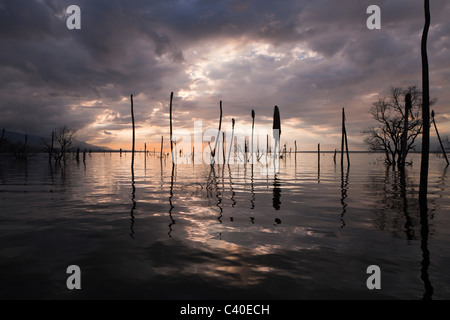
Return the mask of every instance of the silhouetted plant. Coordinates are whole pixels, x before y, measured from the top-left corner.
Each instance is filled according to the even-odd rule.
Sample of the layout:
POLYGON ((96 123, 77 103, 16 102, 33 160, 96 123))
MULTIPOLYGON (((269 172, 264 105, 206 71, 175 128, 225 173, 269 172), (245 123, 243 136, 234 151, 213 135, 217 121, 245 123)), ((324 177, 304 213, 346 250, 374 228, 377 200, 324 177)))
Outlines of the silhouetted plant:
MULTIPOLYGON (((369 112, 378 123, 362 132, 366 135, 364 141, 368 146, 371 151, 385 152, 385 162, 389 165, 397 165, 401 159, 402 153, 402 136, 404 131, 405 105, 404 107, 405 96, 409 93, 411 96, 411 109, 408 115, 411 117, 408 122, 408 133, 406 149, 406 156, 410 150, 415 150, 415 140, 422 132, 422 121, 421 117, 422 105, 422 95, 415 85, 405 89, 398 87, 393 88, 388 96, 381 98, 374 102, 369 112)), ((433 104, 437 101, 434 99, 429 103, 433 104)))

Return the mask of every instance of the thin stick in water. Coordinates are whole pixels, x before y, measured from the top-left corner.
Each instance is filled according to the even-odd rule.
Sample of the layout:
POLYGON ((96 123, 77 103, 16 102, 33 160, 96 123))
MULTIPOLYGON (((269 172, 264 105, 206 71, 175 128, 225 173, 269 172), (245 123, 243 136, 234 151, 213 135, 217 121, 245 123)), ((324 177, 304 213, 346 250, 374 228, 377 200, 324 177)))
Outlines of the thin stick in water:
POLYGON ((133 95, 131 95, 131 107, 132 125, 132 158, 131 167, 133 171, 134 169, 134 165, 135 147, 135 125, 134 110, 133 99, 133 95))
POLYGON ((435 114, 433 109, 432 111, 432 115, 431 113, 432 119, 437 136, 443 153, 448 167, 449 164, 449 160, 448 160, 446 152, 439 134, 435 119, 435 114))

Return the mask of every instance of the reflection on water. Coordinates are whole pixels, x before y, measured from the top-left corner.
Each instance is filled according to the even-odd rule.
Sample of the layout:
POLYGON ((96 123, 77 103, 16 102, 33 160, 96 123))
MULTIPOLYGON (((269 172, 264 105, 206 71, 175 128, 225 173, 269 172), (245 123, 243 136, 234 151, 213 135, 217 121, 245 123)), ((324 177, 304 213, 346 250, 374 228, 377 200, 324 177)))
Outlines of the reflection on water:
POLYGON ((428 214, 428 209, 426 203, 421 209, 420 215, 421 231, 421 244, 422 256, 421 267, 422 265, 421 272, 421 278, 424 284, 425 290, 423 296, 423 300, 431 300, 433 293, 433 287, 431 283, 429 275, 430 257, 430 252, 428 248, 429 231, 428 214))
MULTIPOLYGON (((169 226, 169 230, 168 234, 170 238, 173 230, 172 231, 172 227, 175 223, 175 220, 173 219, 172 212, 175 207, 174 208, 173 201, 173 197, 174 193, 173 192, 174 184, 175 170, 176 166, 173 164, 172 163, 171 181, 170 185, 169 200, 169 207, 170 205, 169 211, 169 215, 170 221, 169 226)), ((162 161, 161 163, 161 171, 162 169, 162 161)))
POLYGON ((347 210, 346 211, 347 206, 346 199, 348 197, 347 193, 348 189, 349 179, 350 167, 348 166, 344 174, 344 170, 342 166, 341 169, 341 207, 342 205, 341 219, 340 219, 342 223, 341 228, 345 227, 345 222, 344 218, 347 210))
POLYGON ((129 171, 130 156, 125 154, 92 154, 83 166, 74 162, 62 167, 49 166, 45 157, 37 156, 20 163, 5 156, 0 157, 0 269, 2 276, 1 297, 20 298, 75 298, 65 287, 65 270, 69 264, 78 264, 84 270, 83 289, 77 296, 84 298, 250 298, 254 299, 353 298, 449 299, 450 294, 448 270, 450 263, 447 244, 450 239, 450 217, 445 214, 450 208, 447 171, 436 158, 430 165, 430 195, 426 215, 418 206, 418 168, 413 165, 404 172, 398 172, 375 161, 372 154, 352 154, 352 170, 337 170, 332 154, 322 153, 318 163, 317 154, 299 154, 283 157, 278 174, 271 174, 267 165, 175 165, 165 159, 148 154, 136 154, 134 171, 129 171), (382 291, 370 291, 365 287, 367 265, 378 264, 382 271, 382 291))

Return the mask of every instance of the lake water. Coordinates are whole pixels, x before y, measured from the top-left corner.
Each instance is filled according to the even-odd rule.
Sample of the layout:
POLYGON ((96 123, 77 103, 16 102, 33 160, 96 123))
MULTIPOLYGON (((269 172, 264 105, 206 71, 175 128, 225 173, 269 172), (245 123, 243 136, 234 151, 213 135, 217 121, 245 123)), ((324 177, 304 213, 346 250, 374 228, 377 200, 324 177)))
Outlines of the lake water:
POLYGON ((450 237, 450 177, 443 159, 431 154, 429 192, 429 220, 421 222, 417 200, 421 155, 412 155, 413 165, 408 167, 405 179, 376 160, 380 154, 351 154, 351 168, 341 173, 340 164, 335 165, 332 154, 322 153, 319 172, 317 154, 289 155, 281 161, 279 175, 264 174, 265 168, 258 165, 215 166, 213 171, 209 165, 179 165, 174 168, 169 160, 161 162, 159 157, 137 154, 133 185, 130 170, 131 154, 106 154, 88 155, 85 164, 72 161, 62 168, 50 167, 44 155, 36 155, 25 161, 19 162, 5 155, 0 156, 0 297, 6 299, 102 299, 117 298, 160 299, 421 299, 425 295, 434 299, 450 299, 450 252, 448 248, 450 237), (66 286, 66 268, 77 264, 81 269, 81 290, 69 291, 66 286), (366 269, 372 264, 381 268, 381 290, 368 290, 366 269))

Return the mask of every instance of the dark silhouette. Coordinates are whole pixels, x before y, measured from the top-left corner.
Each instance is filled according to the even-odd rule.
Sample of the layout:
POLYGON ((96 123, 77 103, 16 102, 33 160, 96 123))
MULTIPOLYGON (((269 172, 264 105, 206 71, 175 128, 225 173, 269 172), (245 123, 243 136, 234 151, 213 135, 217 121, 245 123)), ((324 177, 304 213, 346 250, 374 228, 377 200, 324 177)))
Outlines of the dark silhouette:
POLYGON ((421 238, 422 261, 421 262, 421 278, 424 284, 425 290, 423 296, 423 300, 431 300, 434 290, 429 277, 428 269, 430 265, 430 252, 428 248, 429 229, 428 216, 428 209, 427 205, 421 204, 420 209, 421 238))
POLYGON ((56 164, 61 164, 61 162, 65 164, 69 158, 69 152, 76 139, 75 136, 75 130, 66 126, 64 126, 59 128, 56 132, 52 132, 52 136, 51 145, 47 145, 47 143, 45 143, 49 157, 49 162, 55 161, 56 164), (56 142, 59 148, 55 148, 55 142, 56 142))
POLYGON ((295 139, 294 143, 295 149, 295 163, 296 165, 297 157, 297 142, 295 139))
POLYGON ((252 115, 252 131, 251 148, 251 164, 254 164, 254 128, 255 116, 255 112, 252 108, 251 117, 252 115))
POLYGON ((134 170, 134 166, 135 148, 135 123, 134 112, 133 99, 133 95, 131 95, 131 108, 132 126, 132 157, 131 166, 133 172, 134 170))
POLYGON ((234 139, 234 132, 235 124, 235 120, 236 119, 232 118, 232 134, 231 138, 229 151, 228 156, 227 162, 229 165, 230 161, 230 158, 233 145, 234 139))
POLYGON ((174 182, 175 169, 175 165, 176 164, 172 163, 171 182, 169 194, 169 206, 170 204, 169 213, 170 222, 169 225, 169 230, 168 234, 170 238, 173 230, 172 227, 176 223, 172 215, 173 210, 175 207, 173 204, 173 196, 174 196, 173 192, 174 182))
POLYGON ((237 203, 234 198, 235 194, 236 194, 233 187, 232 175, 230 166, 228 163, 229 179, 230 183, 231 199, 232 203, 232 207, 235 207, 237 203))
POLYGON ((347 199, 348 195, 347 195, 349 180, 349 174, 350 168, 348 167, 344 174, 344 170, 341 170, 341 198, 340 200, 342 208, 341 217, 340 219, 342 223, 341 228, 344 228, 346 224, 344 219, 347 211, 347 207, 348 205, 345 200, 347 199))
POLYGON ((273 206, 275 210, 280 210, 281 206, 281 200, 280 202, 281 194, 281 185, 279 180, 275 175, 273 187, 273 206))
POLYGON ((406 237, 409 241, 414 239, 414 231, 413 224, 411 216, 409 212, 409 208, 407 196, 407 175, 406 170, 402 169, 404 170, 400 170, 400 189, 401 187, 400 196, 403 201, 403 213, 405 218, 405 222, 404 226, 406 237))
POLYGON ((131 197, 132 203, 132 207, 130 213, 130 237, 135 240, 134 236, 135 232, 134 229, 135 217, 134 212, 136 208, 137 204, 136 200, 135 202, 136 195, 135 197, 136 192, 135 183, 134 168, 133 166, 131 170, 132 172, 132 185, 131 183, 132 189, 132 199, 131 197))
POLYGON ((431 21, 430 10, 430 4, 429 0, 424 0, 424 4, 425 22, 422 36, 421 45, 422 71, 422 81, 423 101, 422 116, 423 124, 422 143, 421 164, 420 177, 419 200, 421 207, 422 207, 425 212, 428 189, 428 187, 429 152, 430 146, 429 147, 430 133, 430 106, 429 83, 429 70, 427 50, 428 31, 429 31, 431 21))
POLYGON ((410 116, 412 105, 411 96, 410 92, 405 95, 405 103, 404 122, 403 131, 401 143, 401 156, 398 162, 399 168, 399 169, 404 170, 405 168, 407 152, 408 133, 409 121, 409 114, 410 116))
POLYGON ((344 157, 344 144, 345 142, 345 146, 347 158, 347 165, 350 166, 350 162, 348 146, 348 142, 346 128, 345 121, 346 123, 345 110, 343 107, 342 112, 342 132, 341 151, 341 168, 343 171, 344 157))
POLYGON ((405 107, 401 101, 406 101, 406 95, 410 94, 411 100, 411 106, 409 114, 411 118, 408 122, 408 133, 405 158, 410 151, 415 149, 415 141, 422 131, 422 120, 420 115, 422 107, 422 94, 415 86, 411 86, 406 89, 398 87, 392 88, 388 96, 381 98, 374 102, 369 112, 378 123, 362 132, 366 135, 364 141, 368 146, 370 151, 385 153, 385 163, 389 165, 398 166, 402 159, 402 138, 404 133, 405 117, 405 107))
POLYGON ((220 109, 219 124, 217 136, 215 142, 215 146, 212 152, 211 156, 213 159, 211 162, 211 164, 214 164, 215 160, 216 150, 220 137, 221 128, 222 124, 222 101, 220 101, 220 109))
POLYGON ((255 165, 251 164, 251 195, 252 193, 251 202, 251 208, 249 209, 254 209, 255 207, 255 201, 256 197, 254 189, 254 166, 255 165))
POLYGON ((431 117, 432 117, 432 121, 434 125, 435 130, 440 144, 441 148, 442 151, 448 167, 449 164, 449 161, 442 141, 439 133, 435 119, 435 115, 434 110, 432 110, 431 117))
POLYGON ((173 120, 172 115, 173 97, 173 92, 171 92, 170 97, 170 103, 169 107, 170 117, 170 144, 171 150, 172 162, 175 163, 175 161, 173 151, 173 126, 172 122, 173 120))
POLYGON ((281 123, 280 114, 278 106, 274 106, 273 125, 273 136, 275 141, 275 145, 273 150, 274 168, 274 169, 275 174, 278 170, 276 166, 278 162, 280 156, 279 155, 280 144, 281 132, 281 123))

